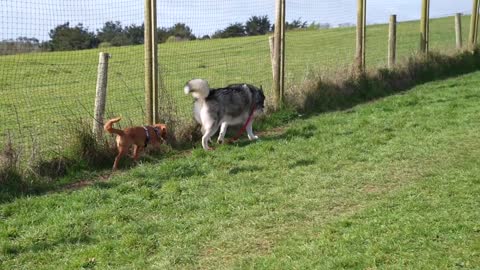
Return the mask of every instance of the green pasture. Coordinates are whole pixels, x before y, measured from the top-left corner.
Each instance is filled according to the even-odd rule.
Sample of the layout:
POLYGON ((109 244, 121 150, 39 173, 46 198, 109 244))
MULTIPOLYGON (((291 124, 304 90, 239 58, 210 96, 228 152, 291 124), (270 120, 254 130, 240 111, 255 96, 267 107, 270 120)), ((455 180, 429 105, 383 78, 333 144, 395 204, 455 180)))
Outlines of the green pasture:
POLYGON ((480 152, 479 118, 480 112, 480 71, 462 77, 420 85, 408 91, 343 111, 302 118, 261 134, 258 142, 246 142, 218 147, 216 151, 206 152, 201 148, 151 164, 141 164, 130 170, 120 172, 106 180, 91 180, 91 184, 79 189, 67 189, 37 196, 21 197, 0 204, 0 269, 430 269, 480 269, 480 205, 479 196, 480 152))
MULTIPOLYGON (((99 49, 80 51, 24 54, 0 57, 0 138, 2 142, 7 134, 12 137, 15 144, 29 151, 34 146, 37 150, 57 153, 68 140, 71 127, 77 125, 79 118, 92 123, 99 49)), ((208 79, 213 88, 236 82, 247 82, 263 86, 268 96, 272 96, 270 89, 272 80, 268 40, 267 36, 169 43, 159 45, 162 85, 160 101, 162 108, 180 119, 191 119, 191 98, 184 95, 182 90, 185 82, 192 78, 200 77, 208 79)), ((321 69, 330 74, 350 66, 354 57, 355 35, 355 28, 339 28, 326 30, 306 31, 293 31, 287 33, 286 68, 288 85, 299 83, 310 70, 321 69)), ((105 48, 112 56, 109 67, 107 105, 107 117, 120 115, 124 117, 123 125, 143 124, 144 114, 144 92, 143 88, 144 72, 143 61, 144 55, 143 46, 105 48)), ((387 25, 370 25, 367 31, 367 65, 372 68, 385 66, 387 50, 387 25)), ((454 48, 454 21, 452 17, 431 20, 431 49, 445 51, 454 48)), ((398 27, 398 50, 399 60, 415 52, 418 46, 419 33, 419 22, 401 22, 398 27)), ((464 37, 467 37, 468 17, 464 16, 464 37)))

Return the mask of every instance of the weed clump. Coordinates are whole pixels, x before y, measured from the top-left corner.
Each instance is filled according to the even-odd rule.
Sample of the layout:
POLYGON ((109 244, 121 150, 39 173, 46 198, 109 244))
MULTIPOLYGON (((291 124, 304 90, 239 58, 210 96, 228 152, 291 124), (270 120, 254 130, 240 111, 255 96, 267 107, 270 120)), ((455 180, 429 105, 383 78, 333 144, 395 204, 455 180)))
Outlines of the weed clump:
POLYGON ((92 133, 91 126, 84 122, 79 121, 79 124, 72 128, 72 131, 70 149, 67 153, 75 163, 85 163, 88 167, 95 168, 105 168, 110 166, 116 155, 116 148, 113 140, 103 139, 97 140, 96 136, 92 133))
POLYGON ((4 190, 13 190, 18 192, 23 190, 25 188, 25 184, 23 181, 19 164, 20 158, 19 152, 14 148, 13 143, 9 135, 5 144, 3 148, 0 153, 0 186, 2 186, 4 190))

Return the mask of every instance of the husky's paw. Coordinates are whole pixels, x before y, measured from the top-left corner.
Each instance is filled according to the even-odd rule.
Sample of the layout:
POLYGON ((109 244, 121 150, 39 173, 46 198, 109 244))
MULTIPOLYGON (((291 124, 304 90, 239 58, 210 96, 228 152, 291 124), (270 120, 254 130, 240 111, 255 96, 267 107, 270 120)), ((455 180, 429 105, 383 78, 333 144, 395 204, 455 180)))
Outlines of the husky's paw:
POLYGON ((224 139, 218 139, 217 142, 219 144, 223 144, 224 143, 224 139))
POLYGON ((253 141, 254 140, 258 140, 259 138, 259 137, 255 135, 253 136, 249 136, 249 140, 253 141))

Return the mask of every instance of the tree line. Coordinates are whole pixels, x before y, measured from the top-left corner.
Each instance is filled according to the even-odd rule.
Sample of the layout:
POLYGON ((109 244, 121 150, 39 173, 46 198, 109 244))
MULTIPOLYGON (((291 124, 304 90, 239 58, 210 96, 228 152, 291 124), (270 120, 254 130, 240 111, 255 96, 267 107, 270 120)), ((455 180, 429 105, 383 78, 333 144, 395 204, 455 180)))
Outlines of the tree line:
MULTIPOLYGON (((49 31, 50 40, 42 42, 35 38, 20 37, 15 40, 5 40, 0 43, 0 55, 37 51, 60 51, 88 49, 101 47, 118 46, 136 45, 144 43, 144 25, 138 25, 132 24, 124 27, 120 21, 108 21, 99 29, 96 32, 90 31, 82 24, 72 25, 68 22, 57 26, 49 31)), ((206 35, 199 37, 194 35, 191 28, 184 23, 177 23, 170 27, 159 27, 156 32, 159 43, 201 39, 210 39, 264 35, 273 31, 275 26, 270 21, 267 15, 263 16, 252 16, 244 23, 237 22, 229 25, 223 29, 217 31, 210 36, 206 35)), ((320 24, 313 22, 309 24, 299 19, 286 23, 286 30, 313 28, 330 28, 330 24, 320 24)))

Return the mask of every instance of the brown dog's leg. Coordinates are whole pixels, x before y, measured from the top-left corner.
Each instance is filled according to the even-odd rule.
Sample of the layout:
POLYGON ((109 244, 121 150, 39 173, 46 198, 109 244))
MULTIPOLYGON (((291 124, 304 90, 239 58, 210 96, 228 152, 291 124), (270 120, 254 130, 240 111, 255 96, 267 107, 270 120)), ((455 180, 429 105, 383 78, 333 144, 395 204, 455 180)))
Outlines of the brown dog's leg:
POLYGON ((140 151, 144 148, 136 145, 134 145, 133 159, 136 161, 134 162, 138 161, 139 154, 139 150, 140 151))
POLYGON ((113 171, 117 170, 118 166, 118 163, 123 155, 125 155, 127 151, 127 149, 122 147, 118 147, 118 151, 119 151, 115 159, 113 167, 113 171))

